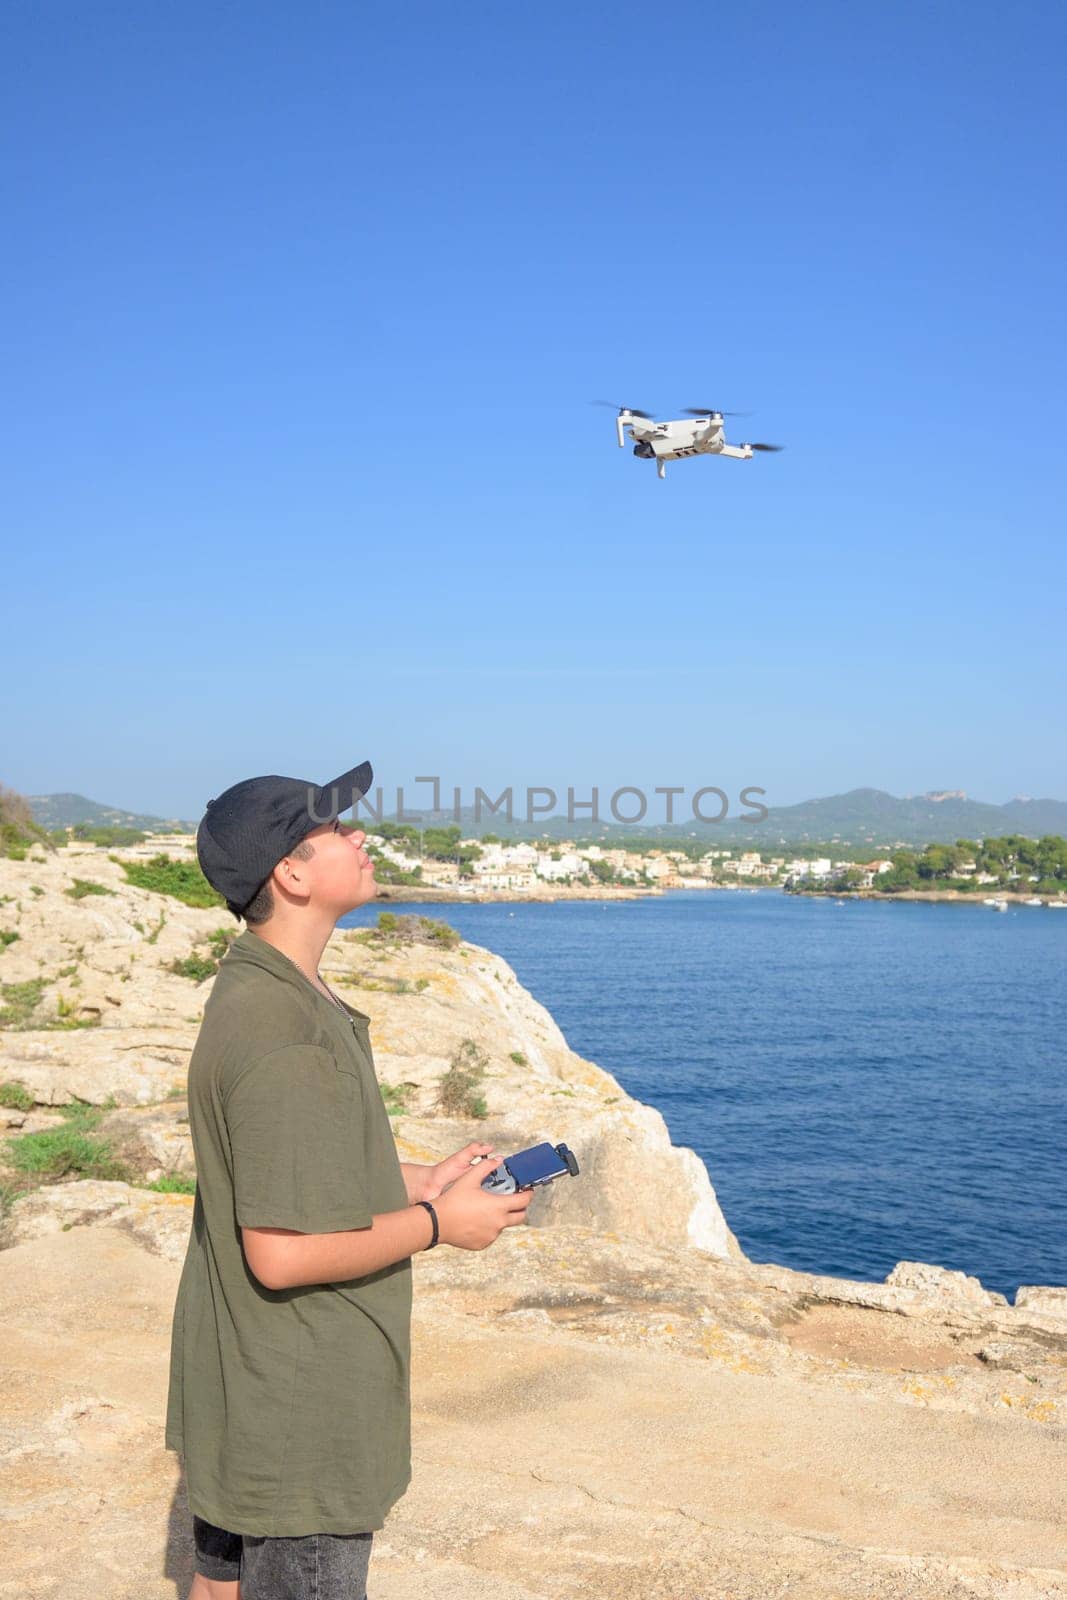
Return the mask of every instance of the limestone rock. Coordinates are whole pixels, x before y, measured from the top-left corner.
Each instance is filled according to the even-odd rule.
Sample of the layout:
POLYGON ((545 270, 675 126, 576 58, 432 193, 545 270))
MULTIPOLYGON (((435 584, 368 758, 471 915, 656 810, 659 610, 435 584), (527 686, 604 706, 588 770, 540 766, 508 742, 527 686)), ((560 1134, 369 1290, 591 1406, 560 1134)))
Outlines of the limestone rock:
MULTIPOLYGON (((478 948, 378 950, 338 933, 324 952, 323 973, 370 1016, 379 1074, 406 1109, 393 1122, 401 1160, 431 1163, 482 1137, 506 1153, 543 1139, 572 1145, 583 1171, 535 1194, 525 1221, 480 1253, 441 1248, 413 1258, 413 1483, 376 1539, 372 1587, 379 1600, 539 1600, 544 1594, 754 1600, 788 1591, 809 1600, 1067 1600, 1062 1434, 1067 1421, 1067 1290, 1030 1286, 1011 1304, 960 1273, 904 1261, 879 1285, 747 1262, 722 1217, 707 1172, 692 1151, 673 1146, 661 1115, 631 1099, 613 1076, 571 1052, 554 1021, 498 958, 478 948), (485 1116, 442 1111, 439 1079, 467 1039, 486 1053, 485 1116)), ((129 889, 105 853, 88 846, 65 858, 0 863, 5 920, 24 934, 0 955, 4 983, 46 978, 37 1026, 0 1031, 0 1076, 30 1087, 34 1109, 8 1114, 7 1137, 61 1123, 58 1106, 118 1102, 97 1127, 137 1172, 139 1184, 67 1179, 5 1201, 0 1221, 0 1342, 7 1376, 0 1411, 7 1530, 0 1591, 22 1600, 88 1600, 103 1593, 166 1600, 188 1592, 192 1571, 189 1511, 181 1462, 162 1448, 171 1316, 192 1222, 194 1197, 144 1188, 158 1173, 193 1174, 185 1101, 177 1097, 211 980, 196 986, 167 968, 224 919, 129 889), (61 1029, 57 995, 109 1009, 89 1028, 61 1029), (72 902, 61 893, 74 875, 106 883, 115 894, 72 902)))
POLYGON ((1015 1306, 1027 1309, 1055 1319, 1067 1320, 1067 1287, 1059 1286, 1019 1286, 1014 1301, 1015 1306))
POLYGON ((977 1278, 961 1272, 922 1262, 900 1261, 883 1281, 889 1286, 915 1290, 925 1298, 941 1300, 966 1300, 982 1305, 1007 1305, 1007 1298, 998 1292, 986 1290, 977 1278))
POLYGON ((83 1179, 50 1184, 18 1198, 12 1206, 3 1243, 7 1249, 86 1226, 116 1226, 136 1238, 143 1249, 179 1263, 184 1261, 190 1234, 193 1197, 186 1194, 164 1193, 138 1188, 122 1182, 83 1179))
MULTIPOLYGON (((742 1259, 741 1248, 724 1219, 706 1168, 692 1150, 673 1146, 661 1113, 630 1098, 612 1075, 570 1050, 553 1016, 524 989, 506 961, 477 945, 376 947, 347 931, 334 932, 319 969, 349 1002, 368 1013, 379 1078, 405 1093, 405 1113, 395 1123, 397 1134, 439 1158, 475 1138, 492 1137, 505 1154, 542 1141, 569 1143, 578 1157, 582 1176, 553 1185, 538 1212, 540 1227, 564 1221, 636 1238, 679 1243, 709 1255, 742 1259), (437 1097, 456 1050, 471 1040, 484 1053, 486 1118, 443 1116, 437 1097)), ((119 1105, 99 1127, 145 1180, 151 1172, 193 1174, 194 1164, 188 1129, 167 1097, 183 1083, 213 976, 196 984, 170 970, 174 961, 205 949, 206 935, 220 927, 235 928, 226 910, 199 911, 128 884, 113 855, 144 854, 85 846, 31 863, 0 860, 0 891, 12 895, 11 921, 21 936, 2 956, 4 982, 45 979, 32 1027, 0 1029, 0 1080, 22 1083, 39 1107, 119 1105), (65 892, 78 877, 109 891, 72 900, 65 892), (68 1019, 91 1026, 62 1027, 61 1000, 68 1019)), ((12 1130, 33 1131, 33 1114, 13 1113, 12 1130)))

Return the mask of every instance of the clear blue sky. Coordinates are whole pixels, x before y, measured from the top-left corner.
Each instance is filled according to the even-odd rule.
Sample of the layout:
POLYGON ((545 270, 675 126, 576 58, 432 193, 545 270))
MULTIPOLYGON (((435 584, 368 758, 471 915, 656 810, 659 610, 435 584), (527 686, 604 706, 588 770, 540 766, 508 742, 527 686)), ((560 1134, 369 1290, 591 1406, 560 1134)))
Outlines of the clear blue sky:
POLYGON ((0 780, 30 794, 73 789, 114 805, 193 817, 228 783, 265 771, 323 780, 366 756, 387 786, 435 771, 450 785, 761 785, 776 804, 869 783, 899 793, 958 786, 981 799, 1067 794, 1062 734, 1065 456, 1063 5, 954 3, 760 5, 538 4, 73 5, 8 6, 5 16, 3 487, 6 663, 0 780), (689 404, 751 410, 736 435, 786 443, 780 456, 653 467, 617 450, 604 397, 665 414, 689 404))

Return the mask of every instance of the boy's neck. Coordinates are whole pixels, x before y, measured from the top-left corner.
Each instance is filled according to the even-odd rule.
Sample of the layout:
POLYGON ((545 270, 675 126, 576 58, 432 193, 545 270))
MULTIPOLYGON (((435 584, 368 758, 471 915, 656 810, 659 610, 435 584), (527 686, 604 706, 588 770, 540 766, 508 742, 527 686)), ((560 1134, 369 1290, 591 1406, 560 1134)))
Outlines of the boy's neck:
POLYGON ((268 923, 258 926, 249 926, 248 931, 278 950, 297 966, 316 987, 322 987, 317 971, 323 951, 334 929, 334 924, 327 925, 318 919, 308 924, 287 924, 274 917, 268 923))

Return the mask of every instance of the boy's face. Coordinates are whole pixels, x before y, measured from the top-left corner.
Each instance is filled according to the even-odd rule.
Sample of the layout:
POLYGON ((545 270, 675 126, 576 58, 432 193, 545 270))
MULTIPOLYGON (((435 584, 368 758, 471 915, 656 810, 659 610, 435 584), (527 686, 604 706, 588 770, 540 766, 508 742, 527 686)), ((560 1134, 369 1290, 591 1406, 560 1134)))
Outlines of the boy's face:
POLYGON ((295 863, 305 875, 315 902, 339 916, 374 898, 377 892, 373 863, 363 847, 366 837, 364 830, 347 826, 337 820, 318 826, 306 836, 314 845, 315 855, 306 862, 295 863))

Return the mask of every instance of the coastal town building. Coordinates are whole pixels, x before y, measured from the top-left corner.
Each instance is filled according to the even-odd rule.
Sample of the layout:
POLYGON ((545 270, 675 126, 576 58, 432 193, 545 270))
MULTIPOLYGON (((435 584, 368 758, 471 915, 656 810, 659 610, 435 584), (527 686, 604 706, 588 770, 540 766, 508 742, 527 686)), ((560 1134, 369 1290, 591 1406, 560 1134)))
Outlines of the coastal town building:
POLYGON ((507 890, 527 890, 536 886, 539 878, 532 868, 524 866, 505 867, 488 870, 478 875, 478 883, 480 887, 488 889, 507 890))
POLYGON ((451 888, 458 884, 460 876, 459 863, 426 859, 421 863, 422 869, 421 882, 429 887, 451 888))

